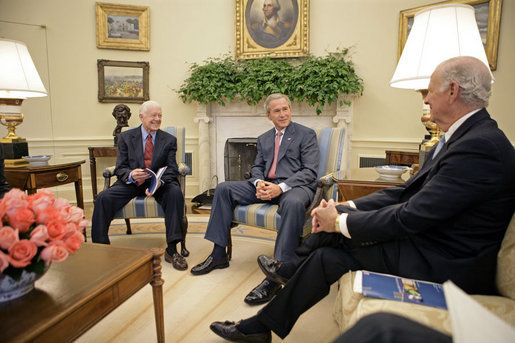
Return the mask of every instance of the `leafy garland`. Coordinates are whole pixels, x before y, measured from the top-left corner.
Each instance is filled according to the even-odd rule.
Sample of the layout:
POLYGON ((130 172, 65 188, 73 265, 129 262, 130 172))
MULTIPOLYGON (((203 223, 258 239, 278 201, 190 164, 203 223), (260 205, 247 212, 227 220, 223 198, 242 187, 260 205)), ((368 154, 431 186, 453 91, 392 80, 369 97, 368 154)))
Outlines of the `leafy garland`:
POLYGON ((272 93, 282 93, 288 95, 292 101, 306 102, 312 106, 316 106, 316 113, 320 115, 325 104, 331 104, 337 101, 340 94, 354 94, 361 95, 363 91, 363 81, 355 72, 352 61, 347 57, 350 49, 343 49, 323 57, 310 56, 298 59, 273 59, 269 57, 250 60, 236 60, 232 57, 214 58, 206 60, 203 65, 193 64, 190 68, 191 76, 185 80, 178 92, 179 96, 183 102, 189 102, 195 101, 202 104, 213 102, 223 105, 238 97, 250 105, 255 105, 272 93))

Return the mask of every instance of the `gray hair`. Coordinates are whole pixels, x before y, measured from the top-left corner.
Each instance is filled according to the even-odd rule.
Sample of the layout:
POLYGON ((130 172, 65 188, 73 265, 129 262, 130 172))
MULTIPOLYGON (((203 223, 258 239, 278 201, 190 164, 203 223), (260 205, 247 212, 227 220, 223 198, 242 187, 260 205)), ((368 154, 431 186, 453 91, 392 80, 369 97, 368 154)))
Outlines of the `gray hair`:
POLYGON ((492 76, 487 66, 477 58, 469 56, 455 57, 440 63, 442 83, 440 91, 444 91, 447 86, 453 81, 457 82, 461 90, 461 99, 463 103, 471 107, 479 108, 488 106, 489 98, 491 94, 491 90, 492 76))
MULTIPOLYGON (((274 7, 274 10, 276 14, 281 8, 278 0, 271 0, 271 2, 274 7)), ((263 1, 263 7, 264 5, 266 0, 263 1)))
POLYGON ((151 100, 145 102, 141 105, 139 113, 146 116, 148 108, 154 106, 161 108, 161 106, 158 102, 151 100))
POLYGON ((264 108, 266 112, 266 113, 270 113, 270 102, 274 100, 282 99, 286 99, 288 103, 290 109, 292 108, 290 99, 285 95, 281 93, 274 93, 270 95, 269 95, 265 101, 264 104, 264 108))

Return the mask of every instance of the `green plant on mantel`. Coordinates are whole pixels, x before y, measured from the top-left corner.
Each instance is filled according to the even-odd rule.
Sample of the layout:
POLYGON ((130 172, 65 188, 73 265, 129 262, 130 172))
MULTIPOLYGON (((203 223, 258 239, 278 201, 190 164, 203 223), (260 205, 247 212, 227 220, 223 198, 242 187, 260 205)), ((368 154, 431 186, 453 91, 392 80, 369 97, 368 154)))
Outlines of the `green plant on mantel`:
POLYGON ((280 93, 287 94, 292 101, 305 102, 312 106, 316 106, 316 113, 320 115, 325 104, 329 105, 337 101, 340 95, 348 94, 361 95, 363 90, 363 81, 355 72, 352 62, 348 56, 350 49, 344 49, 319 57, 311 56, 294 59, 273 59, 268 57, 250 60, 236 60, 231 57, 206 60, 203 65, 193 64, 190 68, 191 76, 185 80, 178 92, 179 96, 183 102, 190 102, 195 101, 202 104, 213 102, 223 105, 238 97, 250 105, 255 105, 272 93, 280 93))

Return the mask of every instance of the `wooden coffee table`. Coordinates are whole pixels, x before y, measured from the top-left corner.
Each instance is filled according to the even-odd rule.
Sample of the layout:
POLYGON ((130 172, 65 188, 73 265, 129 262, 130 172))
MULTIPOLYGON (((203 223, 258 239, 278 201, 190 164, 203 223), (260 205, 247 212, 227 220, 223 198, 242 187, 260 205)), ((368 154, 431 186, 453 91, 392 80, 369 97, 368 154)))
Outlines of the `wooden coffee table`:
POLYGON ((74 340, 148 283, 152 284, 157 337, 157 342, 164 342, 164 320, 161 269, 161 260, 164 250, 160 248, 145 249, 89 243, 85 243, 76 253, 63 262, 52 264, 46 274, 36 282, 35 289, 26 295, 14 300, 0 304, 0 342, 24 342, 28 341, 47 342, 68 342, 74 340))

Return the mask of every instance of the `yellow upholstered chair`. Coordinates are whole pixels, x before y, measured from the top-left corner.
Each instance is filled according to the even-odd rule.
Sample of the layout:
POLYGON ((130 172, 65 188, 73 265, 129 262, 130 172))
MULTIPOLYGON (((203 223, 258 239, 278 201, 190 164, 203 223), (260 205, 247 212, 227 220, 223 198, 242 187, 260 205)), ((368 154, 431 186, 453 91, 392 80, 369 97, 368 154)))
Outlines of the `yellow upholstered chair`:
MULTIPOLYGON (((114 219, 125 219, 127 229, 126 234, 132 234, 130 223, 130 218, 164 218, 164 212, 161 206, 157 203, 153 197, 139 196, 132 199, 121 209, 116 213, 114 219)), ((189 173, 189 168, 185 163, 185 127, 168 127, 164 130, 177 138, 177 149, 176 156, 179 172, 178 178, 183 197, 185 194, 186 175, 189 173)), ((105 179, 104 189, 111 187, 111 180, 115 167, 112 166, 104 169, 103 175, 105 179)), ((181 225, 184 239, 185 239, 188 225, 185 206, 185 211, 181 225)), ((181 255, 188 256, 189 254, 185 244, 185 240, 181 241, 181 255)))

